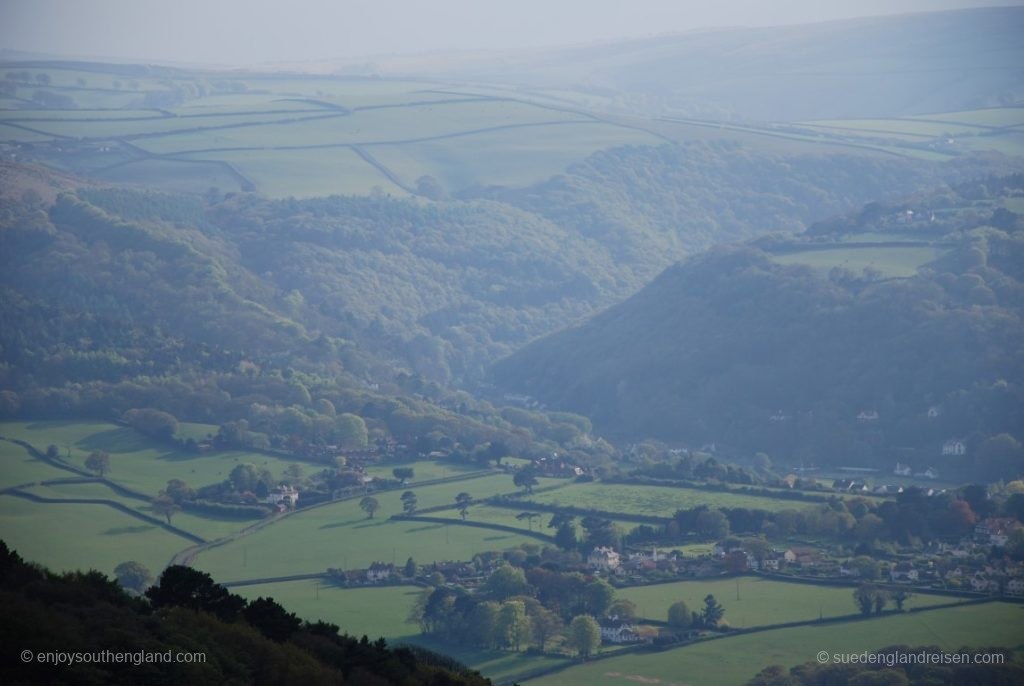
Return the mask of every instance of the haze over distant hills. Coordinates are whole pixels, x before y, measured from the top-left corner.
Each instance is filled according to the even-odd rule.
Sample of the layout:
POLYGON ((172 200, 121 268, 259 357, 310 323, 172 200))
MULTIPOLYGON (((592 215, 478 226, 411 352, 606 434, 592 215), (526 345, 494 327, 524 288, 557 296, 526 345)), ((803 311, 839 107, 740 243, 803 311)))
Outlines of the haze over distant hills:
POLYGON ((750 120, 795 120, 820 118, 898 116, 1002 105, 1018 101, 1024 92, 1024 7, 1004 7, 865 18, 795 26, 708 30, 587 46, 518 52, 443 54, 362 61, 343 70, 503 83, 552 90, 579 88, 614 98, 613 106, 639 112, 734 117, 750 120))

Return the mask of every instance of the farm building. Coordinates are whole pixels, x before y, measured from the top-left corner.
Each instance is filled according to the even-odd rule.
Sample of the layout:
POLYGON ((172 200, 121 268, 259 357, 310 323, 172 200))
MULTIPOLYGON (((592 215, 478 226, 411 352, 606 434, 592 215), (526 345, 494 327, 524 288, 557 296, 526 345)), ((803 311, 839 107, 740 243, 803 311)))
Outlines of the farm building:
POLYGON ((605 547, 601 546, 594 549, 588 556, 588 565, 595 569, 605 571, 615 571, 620 565, 620 557, 618 553, 610 547, 605 547))
POLYGON ((388 580, 395 574, 395 568, 393 564, 380 562, 373 562, 366 572, 367 581, 374 583, 388 580))
POLYGON ((954 439, 950 439, 943 444, 941 452, 942 455, 949 455, 962 456, 967 454, 966 445, 960 440, 954 439))
POLYGON ((292 486, 285 484, 281 484, 269 492, 265 499, 265 502, 274 506, 285 505, 289 507, 295 507, 299 496, 298 491, 292 486))
POLYGON ((619 644, 637 642, 643 639, 638 633, 636 625, 620 620, 611 620, 607 619, 600 622, 601 640, 608 643, 619 644))

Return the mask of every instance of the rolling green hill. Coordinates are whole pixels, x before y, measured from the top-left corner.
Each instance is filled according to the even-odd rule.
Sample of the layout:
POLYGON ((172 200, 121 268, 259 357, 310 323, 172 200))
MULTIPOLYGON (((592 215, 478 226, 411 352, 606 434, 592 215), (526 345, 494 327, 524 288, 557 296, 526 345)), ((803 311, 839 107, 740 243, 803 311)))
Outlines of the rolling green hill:
POLYGON ((860 214, 815 226, 804 236, 715 249, 669 268, 636 296, 580 324, 534 343, 495 366, 495 377, 503 388, 590 416, 599 430, 623 437, 655 436, 689 443, 716 442, 744 452, 762 450, 811 463, 889 465, 897 460, 965 473, 969 464, 991 478, 1019 471, 1024 453, 995 454, 985 439, 1003 432, 1019 433, 1024 361, 1019 343, 1023 339, 1022 222, 1004 206, 1024 192, 1019 176, 909 198, 905 202, 868 206, 860 214), (970 460, 953 461, 939 454, 944 440, 968 438, 970 460))

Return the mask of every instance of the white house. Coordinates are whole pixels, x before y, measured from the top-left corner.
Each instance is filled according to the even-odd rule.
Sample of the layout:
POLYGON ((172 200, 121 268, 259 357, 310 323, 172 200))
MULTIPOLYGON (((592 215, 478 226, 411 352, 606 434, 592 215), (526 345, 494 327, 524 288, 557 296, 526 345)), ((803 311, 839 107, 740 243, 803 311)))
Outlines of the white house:
POLYGON ((594 549, 588 556, 588 563, 592 568, 605 571, 613 571, 620 566, 620 556, 613 548, 600 546, 594 549))
POLYGON ((374 583, 389 580, 394 573, 395 569, 393 564, 380 562, 373 562, 366 573, 366 577, 369 582, 374 583))
POLYGON ((938 479, 938 471, 933 467, 928 467, 927 469, 921 472, 916 473, 915 476, 923 478, 934 479, 938 479))
POLYGON ((897 462, 894 471, 894 475, 905 476, 910 476, 912 473, 911 467, 909 465, 897 462))
POLYGON ((298 491, 292 486, 285 484, 281 484, 270 491, 263 502, 276 506, 284 504, 294 508, 297 502, 299 495, 298 491))
POLYGON ((856 416, 857 420, 866 422, 871 421, 877 421, 879 418, 879 414, 876 410, 870 409, 872 410, 863 410, 856 416))
POLYGON ((913 582, 918 580, 919 574, 910 562, 900 562, 892 567, 890 571, 890 577, 893 582, 913 582))
POLYGON ((966 445, 961 440, 955 439, 950 439, 943 444, 941 452, 942 455, 948 455, 961 456, 966 455, 966 445))
POLYGON ((635 625, 619 620, 603 620, 600 625, 601 637, 604 642, 618 644, 636 642, 641 640, 635 625))
POLYGON ((1024 579, 1020 578, 1013 578, 1008 581, 1006 591, 1012 595, 1020 595, 1024 594, 1024 579))

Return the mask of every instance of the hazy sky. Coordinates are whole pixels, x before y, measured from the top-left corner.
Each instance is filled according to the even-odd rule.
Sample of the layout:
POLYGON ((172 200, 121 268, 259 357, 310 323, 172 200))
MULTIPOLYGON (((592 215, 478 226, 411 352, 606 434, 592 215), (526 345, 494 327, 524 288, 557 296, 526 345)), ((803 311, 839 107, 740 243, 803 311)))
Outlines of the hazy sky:
POLYGON ((984 6, 1024 4, 1024 0, 709 0, 697 2, 689 0, 0 0, 0 48, 78 56, 218 64, 235 64, 324 59, 437 50, 532 47, 640 36, 712 26, 756 26, 810 22, 858 16, 984 6))

